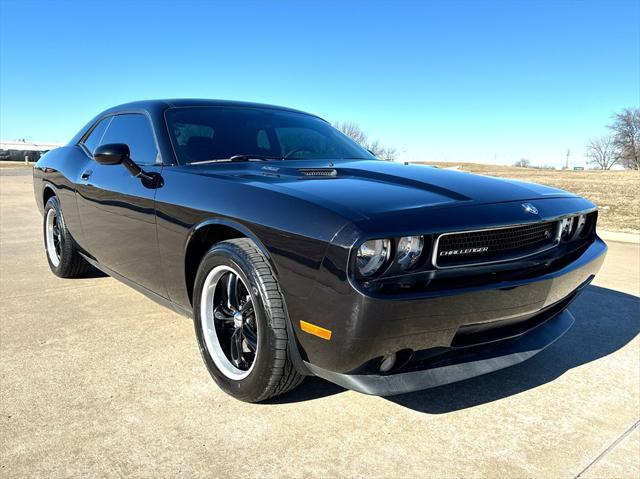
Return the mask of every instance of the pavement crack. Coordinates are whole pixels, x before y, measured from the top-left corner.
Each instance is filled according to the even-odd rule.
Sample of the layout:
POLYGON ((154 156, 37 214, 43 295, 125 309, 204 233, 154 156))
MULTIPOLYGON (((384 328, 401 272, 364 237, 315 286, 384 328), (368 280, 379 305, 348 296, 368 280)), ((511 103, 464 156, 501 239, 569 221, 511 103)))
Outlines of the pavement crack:
POLYGON ((574 479, 578 479, 584 475, 587 471, 601 460, 605 456, 611 451, 635 429, 640 425, 640 420, 638 420, 626 430, 611 444, 600 454, 579 473, 574 479))

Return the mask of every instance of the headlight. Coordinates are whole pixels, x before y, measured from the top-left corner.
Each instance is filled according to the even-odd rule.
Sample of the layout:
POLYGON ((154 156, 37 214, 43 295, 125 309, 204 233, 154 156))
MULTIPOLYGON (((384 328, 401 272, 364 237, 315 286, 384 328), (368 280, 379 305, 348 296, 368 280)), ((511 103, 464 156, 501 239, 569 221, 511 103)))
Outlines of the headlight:
POLYGON ((403 270, 407 270, 415 266, 419 259, 423 249, 424 244, 424 240, 423 236, 410 236, 406 237, 402 237, 398 242, 398 245, 396 257, 397 262, 403 270))
POLYGON ((575 235, 577 237, 581 235, 584 228, 586 224, 586 215, 582 214, 578 216, 578 223, 575 235))
POLYGON ((364 277, 370 277, 380 270, 388 260, 390 253, 390 241, 387 239, 379 239, 377 240, 370 240, 363 243, 357 251, 356 260, 358 271, 364 277))
POLYGON ((561 238, 564 240, 568 240, 572 232, 575 219, 575 217, 567 217, 569 218, 564 218, 561 222, 561 238))

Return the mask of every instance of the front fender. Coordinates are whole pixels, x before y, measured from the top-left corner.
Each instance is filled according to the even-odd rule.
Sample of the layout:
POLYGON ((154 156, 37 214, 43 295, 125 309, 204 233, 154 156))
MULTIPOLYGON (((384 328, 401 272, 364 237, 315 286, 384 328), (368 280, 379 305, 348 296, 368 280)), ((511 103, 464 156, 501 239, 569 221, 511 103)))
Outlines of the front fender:
POLYGON ((51 189, 58 198, 67 228, 78 245, 84 247, 84 237, 78 211, 75 193, 75 183, 80 173, 91 160, 77 147, 61 147, 47 153, 34 165, 33 176, 35 201, 42 214, 44 207, 44 193, 46 188, 51 189))
POLYGON ((239 232, 244 236, 252 240, 267 259, 275 270, 276 266, 274 263, 268 250, 254 232, 244 225, 234 220, 225 218, 211 218, 202 221, 192 227, 187 236, 184 247, 185 257, 189 246, 189 245, 196 234, 207 226, 216 225, 226 226, 239 232))
POLYGON ((185 279, 185 262, 188 245, 198 231, 210 225, 219 224, 235 229, 253 240, 270 262, 278 277, 280 285, 288 304, 297 299, 308 297, 311 293, 329 243, 337 231, 348 221, 339 215, 319 205, 275 191, 258 187, 234 178, 194 174, 186 167, 164 167, 163 172, 164 185, 158 191, 156 197, 156 210, 158 239, 165 277, 171 301, 191 310, 191 305, 185 279))

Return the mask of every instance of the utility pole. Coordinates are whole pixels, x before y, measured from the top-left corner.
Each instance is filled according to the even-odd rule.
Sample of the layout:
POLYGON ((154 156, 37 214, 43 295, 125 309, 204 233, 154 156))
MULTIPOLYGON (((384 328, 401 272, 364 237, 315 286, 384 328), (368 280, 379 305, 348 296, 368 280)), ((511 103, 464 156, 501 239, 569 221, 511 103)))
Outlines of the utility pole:
POLYGON ((565 169, 569 170, 569 165, 570 149, 568 149, 566 153, 566 160, 565 169))

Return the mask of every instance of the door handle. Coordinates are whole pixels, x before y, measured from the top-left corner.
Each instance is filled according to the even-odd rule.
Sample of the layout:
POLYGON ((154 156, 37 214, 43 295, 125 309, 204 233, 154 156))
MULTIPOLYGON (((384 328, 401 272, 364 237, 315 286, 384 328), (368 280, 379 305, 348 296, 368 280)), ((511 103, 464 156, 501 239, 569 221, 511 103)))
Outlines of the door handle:
POLYGON ((89 178, 92 174, 93 173, 92 170, 85 170, 81 175, 81 179, 84 180, 88 180, 89 178))

